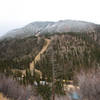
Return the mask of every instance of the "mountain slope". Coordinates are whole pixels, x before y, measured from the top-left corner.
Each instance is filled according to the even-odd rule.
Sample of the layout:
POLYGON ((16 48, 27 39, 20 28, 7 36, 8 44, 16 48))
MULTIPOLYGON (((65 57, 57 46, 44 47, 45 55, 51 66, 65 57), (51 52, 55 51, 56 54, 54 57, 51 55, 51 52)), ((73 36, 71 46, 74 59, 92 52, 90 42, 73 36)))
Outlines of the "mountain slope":
POLYGON ((41 50, 36 56, 32 62, 30 64, 30 70, 33 75, 33 70, 35 70, 35 72, 38 72, 42 78, 42 74, 39 70, 35 69, 35 63, 39 62, 40 60, 41 55, 45 52, 50 44, 50 40, 49 39, 45 39, 46 44, 45 44, 41 50))
POLYGON ((34 22, 29 24, 22 28, 13 30, 8 32, 7 34, 2 37, 3 38, 8 38, 6 37, 13 38, 15 37, 20 38, 27 37, 33 35, 37 35, 49 33, 50 34, 56 33, 59 32, 57 33, 68 32, 95 32, 97 31, 96 27, 100 27, 100 26, 93 23, 85 22, 81 21, 67 20, 60 20, 62 21, 54 22, 34 22))
POLYGON ((100 65, 100 45, 97 40, 97 34, 93 33, 87 33, 67 32, 68 33, 64 33, 58 34, 58 33, 50 35, 41 35, 36 37, 34 36, 26 37, 22 39, 23 38, 15 38, 8 40, 6 39, 0 42, 0 71, 4 72, 5 74, 5 68, 8 72, 9 74, 9 69, 23 69, 24 71, 27 69, 32 71, 34 69, 34 65, 35 66, 35 70, 41 73, 42 73, 42 77, 45 79, 50 80, 52 79, 52 64, 54 64, 53 66, 55 67, 57 78, 61 78, 62 77, 65 79, 72 79, 74 72, 79 72, 81 68, 82 69, 86 69, 86 70, 93 67, 99 67, 100 65), (45 41, 48 41, 46 44, 45 41), (53 56, 52 58, 52 54, 54 54, 53 56), (30 67, 31 64, 31 69, 30 67), (34 63, 35 60, 35 64, 34 63))
POLYGON ((6 64, 5 64, 6 62, 9 67, 10 65, 15 68, 17 67, 17 69, 19 65, 20 68, 25 68, 26 66, 26 69, 29 65, 29 62, 31 62, 42 48, 44 44, 44 42, 45 42, 43 38, 36 37, 34 36, 30 36, 32 37, 27 37, 23 39, 14 39, 8 40, 6 39, 0 42, 0 65, 2 66, 6 66, 6 64))
POLYGON ((51 78, 52 74, 52 69, 51 56, 54 52, 54 58, 53 58, 59 67, 57 69, 61 71, 62 73, 66 73, 65 74, 66 77, 73 76, 73 71, 78 70, 82 68, 87 68, 96 67, 100 65, 100 26, 92 23, 84 22, 80 21, 64 20, 65 21, 51 22, 35 22, 28 25, 20 29, 9 32, 5 37, 4 35, 5 38, 0 41, 0 67, 1 71, 5 72, 5 68, 9 68, 22 69, 31 69, 31 72, 34 68, 34 66, 36 66, 36 70, 39 70, 45 76, 46 74, 46 78, 51 78), (47 43, 45 46, 45 41, 47 41, 47 43), (37 64, 34 64, 34 60, 35 62, 37 64), (66 71, 64 72, 62 72, 62 71, 66 71))
POLYGON ((57 77, 64 77, 69 79, 72 78, 73 75, 76 70, 76 72, 79 71, 81 69, 88 69, 94 67, 99 67, 100 63, 100 47, 97 42, 92 39, 91 36, 88 35, 84 33, 84 34, 71 33, 67 34, 69 33, 65 34, 56 34, 51 36, 51 42, 48 48, 45 53, 41 55, 41 57, 40 61, 36 64, 36 68, 40 70, 41 70, 42 73, 44 77, 48 78, 46 79, 52 78, 52 60, 53 62, 56 70, 56 74, 57 72, 59 73, 57 77), (53 57, 52 59, 52 54, 54 54, 53 57), (61 76, 59 76, 60 74, 61 76))

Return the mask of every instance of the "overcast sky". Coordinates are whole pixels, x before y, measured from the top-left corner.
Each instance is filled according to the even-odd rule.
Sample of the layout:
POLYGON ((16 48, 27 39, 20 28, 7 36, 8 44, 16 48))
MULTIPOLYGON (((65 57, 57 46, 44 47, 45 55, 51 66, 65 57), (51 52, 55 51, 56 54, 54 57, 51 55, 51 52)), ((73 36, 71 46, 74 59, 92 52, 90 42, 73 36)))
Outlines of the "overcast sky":
POLYGON ((0 0, 0 35, 1 35, 12 29, 17 28, 19 28, 31 22, 36 21, 54 21, 67 19, 80 20, 92 22, 100 24, 100 0, 0 0))

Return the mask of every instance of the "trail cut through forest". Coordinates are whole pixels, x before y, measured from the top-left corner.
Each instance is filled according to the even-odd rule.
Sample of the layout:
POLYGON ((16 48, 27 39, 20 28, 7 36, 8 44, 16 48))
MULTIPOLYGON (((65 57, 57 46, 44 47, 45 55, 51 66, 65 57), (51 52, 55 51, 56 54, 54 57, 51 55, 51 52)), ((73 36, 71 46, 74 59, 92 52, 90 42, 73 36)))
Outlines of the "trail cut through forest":
POLYGON ((46 43, 41 50, 37 55, 34 60, 30 63, 30 70, 32 74, 34 69, 37 74, 38 72, 41 78, 42 76, 42 74, 40 70, 35 69, 35 63, 40 61, 40 57, 42 53, 43 54, 47 49, 51 41, 50 39, 45 39, 45 43, 46 43))

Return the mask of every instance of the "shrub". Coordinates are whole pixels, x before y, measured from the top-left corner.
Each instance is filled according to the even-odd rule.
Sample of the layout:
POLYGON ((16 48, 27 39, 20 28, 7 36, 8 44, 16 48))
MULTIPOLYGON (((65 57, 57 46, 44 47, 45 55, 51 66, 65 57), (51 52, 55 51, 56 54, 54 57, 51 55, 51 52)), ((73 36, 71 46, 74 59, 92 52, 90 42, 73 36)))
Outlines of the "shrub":
POLYGON ((55 86, 55 91, 58 96, 62 95, 66 95, 65 94, 63 86, 63 83, 61 81, 60 79, 60 81, 56 81, 55 86))
POLYGON ((100 98, 100 69, 97 70, 93 69, 91 71, 85 72, 81 71, 81 73, 77 75, 79 85, 80 89, 80 96, 82 100, 99 100, 100 98))
POLYGON ((47 85, 39 85, 37 88, 39 94, 42 96, 43 100, 50 100, 51 94, 51 90, 49 86, 47 85))
POLYGON ((12 79, 14 78, 4 76, 3 74, 0 74, 0 92, 1 92, 6 96, 15 100, 28 100, 32 93, 31 89, 29 87, 25 88, 25 87, 20 85, 14 80, 12 79))

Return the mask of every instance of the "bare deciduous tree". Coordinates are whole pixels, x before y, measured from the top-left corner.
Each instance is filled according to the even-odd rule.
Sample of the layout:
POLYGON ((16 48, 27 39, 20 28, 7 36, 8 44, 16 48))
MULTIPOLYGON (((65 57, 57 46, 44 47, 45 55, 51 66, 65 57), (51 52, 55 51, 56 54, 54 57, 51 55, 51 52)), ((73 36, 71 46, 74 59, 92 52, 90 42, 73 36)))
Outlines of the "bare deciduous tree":
POLYGON ((3 74, 0 74, 0 92, 1 92, 6 96, 15 100, 28 100, 32 94, 31 88, 29 87, 25 88, 27 87, 22 86, 19 84, 17 84, 19 83, 14 80, 12 79, 14 78, 4 76, 3 74))
POLYGON ((92 70, 87 72, 81 71, 81 73, 77 75, 79 85, 80 89, 80 96, 82 100, 99 100, 100 98, 100 69, 97 70, 93 69, 92 70))

